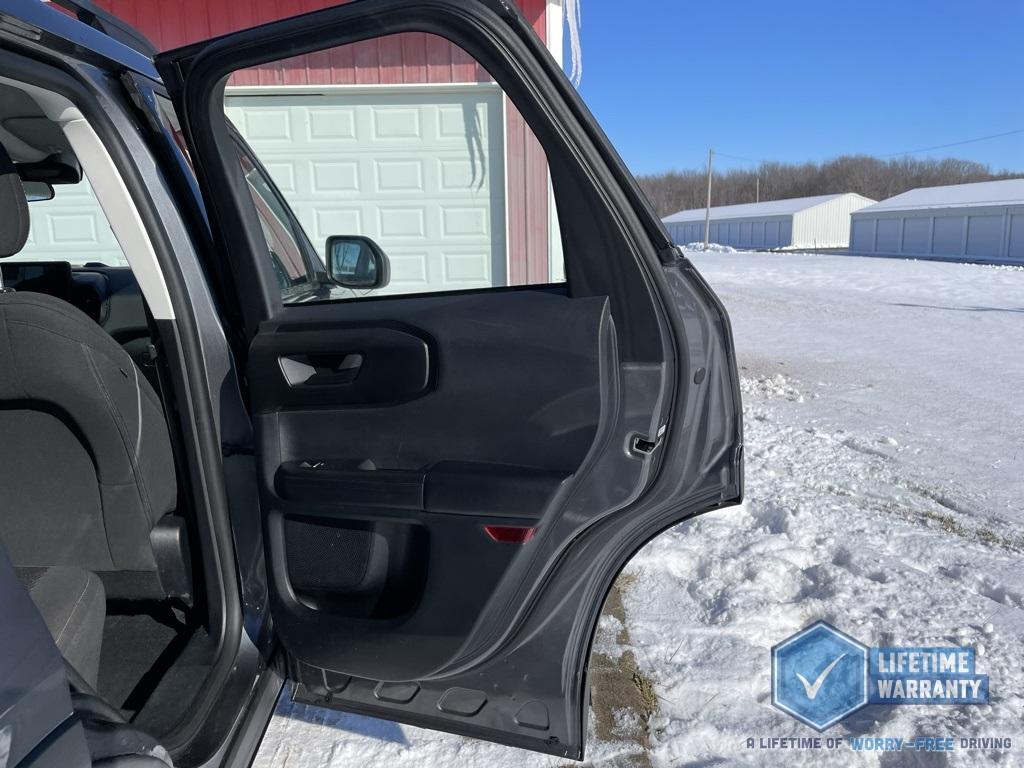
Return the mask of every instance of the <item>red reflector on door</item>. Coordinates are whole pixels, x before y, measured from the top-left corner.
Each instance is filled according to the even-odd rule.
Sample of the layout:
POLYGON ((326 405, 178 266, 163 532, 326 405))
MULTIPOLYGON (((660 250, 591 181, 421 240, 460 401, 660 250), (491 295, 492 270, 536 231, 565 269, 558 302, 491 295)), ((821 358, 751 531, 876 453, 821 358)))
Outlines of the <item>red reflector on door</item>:
POLYGON ((488 525, 483 527, 488 536, 495 542, 506 543, 525 544, 532 538, 537 528, 529 527, 493 525, 488 525))

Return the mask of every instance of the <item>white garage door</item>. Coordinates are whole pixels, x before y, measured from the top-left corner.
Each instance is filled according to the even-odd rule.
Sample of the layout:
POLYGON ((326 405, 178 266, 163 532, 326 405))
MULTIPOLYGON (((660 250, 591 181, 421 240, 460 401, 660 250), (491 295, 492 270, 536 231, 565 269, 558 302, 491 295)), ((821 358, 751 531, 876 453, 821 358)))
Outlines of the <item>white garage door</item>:
POLYGON ((80 183, 71 185, 55 185, 53 200, 29 203, 30 229, 28 241, 16 258, 20 261, 70 261, 74 266, 92 262, 113 266, 127 266, 127 261, 87 180, 80 183))
POLYGON ((377 240, 392 262, 392 281, 386 292, 402 293, 487 287, 506 284, 505 168, 502 93, 495 85, 338 89, 319 94, 229 94, 225 111, 246 138, 288 200, 321 255, 328 235, 361 234, 377 240))

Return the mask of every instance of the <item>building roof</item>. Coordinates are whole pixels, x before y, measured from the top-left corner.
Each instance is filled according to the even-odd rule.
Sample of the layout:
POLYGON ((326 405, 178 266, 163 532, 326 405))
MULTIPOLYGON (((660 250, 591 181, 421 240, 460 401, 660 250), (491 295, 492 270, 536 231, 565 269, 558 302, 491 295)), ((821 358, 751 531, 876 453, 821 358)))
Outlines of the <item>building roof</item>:
MULTIPOLYGON (((827 202, 849 195, 860 197, 864 200, 870 200, 854 193, 839 193, 833 194, 724 206, 710 208, 711 218, 716 220, 791 215, 827 202)), ((705 220, 705 208, 681 211, 664 218, 662 222, 671 223, 705 220)))
POLYGON ((859 210, 857 214, 892 211, 1008 205, 1024 205, 1024 178, 964 184, 917 188, 900 194, 859 210))

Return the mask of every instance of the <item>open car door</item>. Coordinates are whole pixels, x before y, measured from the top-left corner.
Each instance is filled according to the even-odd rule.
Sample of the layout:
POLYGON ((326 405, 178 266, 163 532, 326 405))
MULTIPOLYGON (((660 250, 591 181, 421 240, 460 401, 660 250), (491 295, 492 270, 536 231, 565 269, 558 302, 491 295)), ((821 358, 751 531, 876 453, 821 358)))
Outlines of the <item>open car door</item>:
MULTIPOLYGON (((661 531, 694 515, 741 500, 741 405, 728 319, 716 297, 669 238, 624 166, 556 64, 520 14, 503 0, 364 0, 269 24, 162 54, 156 59, 180 116, 216 239, 248 343, 246 395, 251 406, 273 625, 300 700, 579 759, 586 734, 588 659, 599 611, 615 577, 633 553, 661 531), (397 97, 380 86, 298 90, 285 101, 260 101, 236 84, 285 60, 323 69, 369 60, 399 78, 459 66, 475 79, 473 88, 419 86, 397 97), (354 233, 328 230, 340 219, 390 255, 391 286, 371 291, 334 290, 324 273, 341 283, 332 245, 318 274, 303 274, 287 229, 303 225, 316 238, 354 233), (279 189, 254 179, 256 164, 240 158, 225 109, 277 180, 279 189), (512 191, 539 156, 542 185, 515 202, 512 191), (550 251, 520 272, 517 258, 550 242, 550 251), (530 218, 531 205, 547 204, 549 174, 553 216, 530 218), (566 272, 547 269, 555 254, 566 272)), ((653 109, 638 111, 638 119, 657 119, 653 109)))

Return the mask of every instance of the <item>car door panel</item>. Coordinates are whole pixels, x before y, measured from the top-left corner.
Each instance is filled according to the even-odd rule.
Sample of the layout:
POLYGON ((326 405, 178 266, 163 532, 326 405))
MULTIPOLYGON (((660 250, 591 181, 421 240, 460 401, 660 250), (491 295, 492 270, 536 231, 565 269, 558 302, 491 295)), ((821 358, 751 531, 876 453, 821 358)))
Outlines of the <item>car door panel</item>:
MULTIPOLYGON (((594 298, 576 300, 539 291, 365 302, 345 307, 347 327, 329 324, 339 306, 304 307, 300 324, 285 320, 263 327, 254 341, 250 365, 266 537, 271 550, 270 569, 277 596, 273 606, 277 630, 294 655, 308 665, 375 680, 426 679, 452 660, 488 602, 508 599, 498 585, 520 550, 514 543, 494 538, 494 530, 555 527, 555 500, 583 462, 594 441, 602 409, 602 376, 617 370, 607 300, 594 298), (338 349, 364 358, 357 380, 372 369, 378 349, 361 342, 396 326, 406 338, 429 339, 429 376, 416 367, 408 377, 431 382, 429 392, 405 401, 353 406, 342 387, 312 385, 291 389, 277 360, 338 349)), ((402 379, 406 372, 395 367, 391 374, 402 379)))
POLYGON ((600 411, 598 384, 602 334, 611 336, 607 301, 602 297, 575 299, 534 291, 514 291, 505 293, 386 299, 357 303, 294 307, 286 310, 281 321, 264 327, 253 342, 250 367, 255 412, 279 413, 286 409, 286 458, 339 458, 337 440, 343 432, 347 443, 345 458, 372 459, 378 467, 390 469, 415 468, 443 458, 531 466, 542 456, 544 466, 572 471, 578 466, 592 443, 600 411), (261 355, 264 346, 274 346, 279 356, 330 349, 364 354, 364 367, 355 383, 361 388, 374 363, 374 351, 360 344, 360 334, 394 332, 396 325, 404 336, 421 340, 429 351, 429 384, 421 387, 421 371, 381 375, 388 387, 412 378, 421 397, 383 403, 389 409, 348 407, 342 391, 321 391, 319 387, 288 388, 280 375, 266 376, 276 362, 261 355), (279 402, 267 389, 288 392, 279 402), (385 423, 402 424, 402 429, 382 429, 385 423), (437 444, 442 438, 447 445, 441 457, 437 444))
POLYGON ((247 372, 273 619, 297 699, 579 759, 584 752, 588 652, 602 603, 616 574, 635 551, 665 527, 742 498, 740 398, 728 319, 716 298, 668 238, 618 157, 525 21, 504 0, 364 0, 163 54, 157 62, 180 112, 226 269, 236 274, 248 350, 247 372), (222 114, 223 84, 230 72, 272 59, 404 31, 442 35, 475 57, 511 99, 548 153, 569 284, 554 292, 549 286, 285 305, 266 271, 266 249, 222 114))

